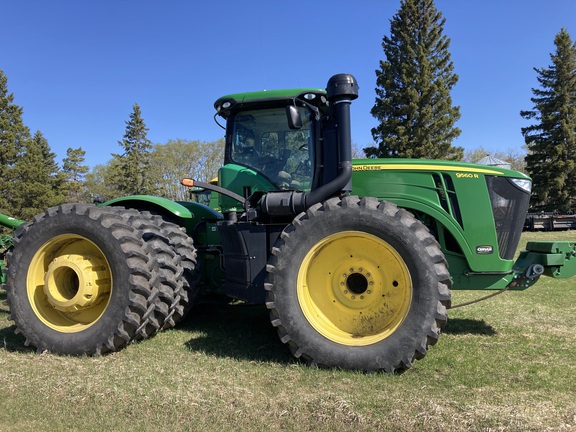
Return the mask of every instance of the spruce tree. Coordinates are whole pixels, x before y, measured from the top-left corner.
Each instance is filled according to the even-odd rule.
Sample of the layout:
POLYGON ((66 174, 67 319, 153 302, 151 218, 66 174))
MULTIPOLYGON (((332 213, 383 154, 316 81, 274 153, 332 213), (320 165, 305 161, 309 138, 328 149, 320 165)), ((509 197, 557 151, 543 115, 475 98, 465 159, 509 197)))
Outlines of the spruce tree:
POLYGON ((553 41, 557 50, 550 55, 552 63, 548 68, 534 68, 541 88, 533 88, 531 101, 534 105, 531 110, 521 111, 520 115, 527 120, 533 120, 534 124, 521 129, 528 148, 526 159, 526 168, 533 181, 532 205, 534 209, 563 212, 574 210, 576 196, 576 47, 566 29, 562 28, 553 41))
POLYGON ((113 157, 117 160, 120 170, 114 174, 113 181, 117 190, 122 194, 128 195, 143 194, 152 194, 154 191, 149 177, 150 155, 152 144, 147 138, 148 129, 142 119, 139 105, 136 102, 133 106, 133 111, 130 115, 130 120, 126 122, 126 128, 123 140, 118 142, 124 150, 124 154, 113 154, 113 157))
POLYGON ((67 149, 66 158, 63 159, 62 171, 64 175, 66 183, 66 190, 67 200, 71 202, 77 202, 81 201, 84 191, 84 177, 89 170, 89 167, 83 164, 86 152, 80 147, 76 149, 70 148, 67 149))
POLYGON ((368 157, 421 158, 459 160, 463 155, 463 148, 453 147, 451 143, 462 132, 453 125, 460 117, 459 106, 453 106, 450 92, 459 79, 453 71, 454 67, 449 50, 450 41, 443 33, 445 19, 435 6, 433 0, 402 0, 399 10, 391 20, 390 36, 384 36, 382 46, 387 60, 380 61, 380 68, 377 72, 376 102, 370 113, 381 123, 371 131, 377 145, 364 149, 368 157))
POLYGON ((12 208, 11 198, 18 188, 14 181, 14 176, 13 169, 18 157, 23 153, 24 145, 30 138, 30 130, 23 124, 22 117, 23 109, 14 103, 14 97, 12 93, 8 93, 7 78, 0 68, 0 212, 12 215, 16 215, 16 209, 12 208))
POLYGON ((37 131, 32 139, 25 142, 24 152, 17 160, 13 168, 15 182, 17 186, 14 190, 10 200, 16 213, 20 218, 28 219, 50 207, 60 204, 64 201, 63 184, 63 178, 55 161, 55 154, 51 151, 47 141, 40 131, 37 131))

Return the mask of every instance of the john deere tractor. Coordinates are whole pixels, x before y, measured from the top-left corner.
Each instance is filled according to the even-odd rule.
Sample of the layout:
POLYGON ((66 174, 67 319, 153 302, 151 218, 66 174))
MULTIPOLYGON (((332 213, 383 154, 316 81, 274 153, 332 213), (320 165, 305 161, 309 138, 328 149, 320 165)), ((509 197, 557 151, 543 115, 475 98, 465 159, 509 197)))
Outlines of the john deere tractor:
POLYGON ((435 344, 447 319, 452 289, 504 290, 528 288, 543 274, 564 278, 576 274, 574 245, 567 243, 530 243, 515 263, 514 259, 528 206, 532 180, 519 172, 488 166, 428 160, 374 159, 351 161, 350 106, 359 93, 355 77, 342 73, 329 79, 326 89, 311 88, 232 94, 215 101, 216 115, 226 123, 225 159, 215 182, 205 183, 185 178, 182 184, 211 195, 210 206, 195 201, 177 202, 154 196, 128 196, 99 205, 69 204, 49 209, 15 231, 13 249, 7 254, 6 287, 11 317, 28 343, 41 351, 77 355, 96 355, 116 350, 176 324, 196 301, 215 295, 266 305, 281 340, 295 356, 317 365, 369 371, 382 370, 393 372, 407 369, 435 344))

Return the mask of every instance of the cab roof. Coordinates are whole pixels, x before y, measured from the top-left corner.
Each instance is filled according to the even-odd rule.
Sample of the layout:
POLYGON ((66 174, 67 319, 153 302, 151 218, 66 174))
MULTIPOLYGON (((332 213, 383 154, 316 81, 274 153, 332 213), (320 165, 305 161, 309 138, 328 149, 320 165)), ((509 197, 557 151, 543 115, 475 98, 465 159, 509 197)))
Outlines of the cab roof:
POLYGON ((223 96, 216 100, 214 106, 218 113, 223 117, 228 117, 231 111, 240 104, 244 106, 243 104, 262 103, 286 100, 290 100, 302 96, 309 94, 314 94, 319 99, 327 94, 324 89, 312 88, 299 88, 295 89, 267 90, 252 92, 235 93, 223 96))

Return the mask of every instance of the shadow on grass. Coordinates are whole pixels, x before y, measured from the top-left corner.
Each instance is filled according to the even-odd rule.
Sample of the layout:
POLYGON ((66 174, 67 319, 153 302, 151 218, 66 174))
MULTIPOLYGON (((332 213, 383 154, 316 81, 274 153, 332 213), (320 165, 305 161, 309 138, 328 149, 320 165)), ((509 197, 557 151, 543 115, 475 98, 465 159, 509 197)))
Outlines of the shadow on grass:
POLYGON ((8 320, 9 310, 8 306, 3 303, 6 299, 7 296, 5 291, 0 291, 0 348, 10 352, 33 352, 31 348, 25 346, 25 338, 20 335, 15 334, 16 326, 14 325, 6 326, 9 322, 8 320))
POLYGON ((13 325, 9 327, 5 327, 0 329, 0 349, 3 349, 9 352, 27 353, 34 352, 33 348, 25 346, 25 338, 20 335, 15 334, 16 327, 17 326, 13 325))
POLYGON ((238 304, 231 305, 225 304, 207 304, 194 307, 190 312, 187 319, 179 325, 179 328, 200 334, 186 343, 186 347, 192 351, 198 351, 222 357, 259 362, 270 362, 286 364, 295 362, 286 346, 280 342, 276 329, 270 324, 269 313, 265 306, 238 304))
MULTIPOLYGON (((276 330, 270 323, 268 310, 263 306, 256 306, 240 304, 231 305, 225 304, 207 304, 196 306, 177 327, 200 335, 187 342, 186 346, 192 351, 199 351, 219 356, 245 360, 281 363, 290 363, 294 361, 287 348, 279 341, 276 330)), ((25 337, 15 334, 16 326, 8 320, 9 310, 8 306, 1 304, 6 298, 6 292, 0 290, 0 348, 10 352, 33 352, 33 349, 25 346, 25 337)))
MULTIPOLYGON (((298 361, 291 356, 288 348, 280 342, 277 331, 270 323, 269 312, 264 305, 228 304, 205 304, 194 307, 186 319, 177 326, 180 329, 198 334, 186 343, 188 350, 241 360, 287 364, 298 361)), ((461 335, 467 334, 476 335, 493 336, 497 334, 496 330, 483 320, 479 320, 460 318, 449 319, 443 331, 444 334, 461 335)), ((29 352, 34 351, 24 345, 25 338, 14 333, 16 326, 12 326, 0 328, 0 348, 13 352, 29 352)), ((8 307, 2 304, 6 297, 6 293, 0 290, 0 320, 7 322, 8 307)))
POLYGON ((478 335, 493 336, 497 334, 495 329, 483 320, 457 318, 449 319, 447 324, 441 331, 446 334, 461 335, 467 334, 478 335))
MULTIPOLYGON (((249 361, 272 362, 286 364, 296 361, 291 355, 287 347, 280 342, 276 329, 270 324, 269 311, 263 306, 257 306, 240 304, 232 305, 221 305, 211 304, 194 307, 186 321, 180 324, 179 328, 200 334, 186 343, 187 348, 192 351, 198 351, 217 356, 249 361)), ((498 332, 483 320, 459 318, 449 319, 443 331, 444 334, 461 335, 468 334, 472 335, 495 336, 498 332)))

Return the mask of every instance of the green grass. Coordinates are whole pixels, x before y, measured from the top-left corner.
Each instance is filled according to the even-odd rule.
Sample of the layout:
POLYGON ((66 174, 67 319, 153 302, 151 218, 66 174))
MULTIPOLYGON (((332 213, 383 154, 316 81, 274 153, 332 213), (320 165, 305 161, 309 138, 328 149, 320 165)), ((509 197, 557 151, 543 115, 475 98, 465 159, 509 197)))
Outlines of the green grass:
MULTIPOLYGON (((439 431, 517 431, 576 430, 576 280, 555 280, 543 278, 527 291, 509 292, 481 303, 451 311, 449 322, 436 346, 410 370, 398 376, 310 368, 294 360, 279 340, 269 322, 266 308, 241 305, 203 308, 195 311, 188 320, 175 329, 163 332, 149 340, 131 345, 119 353, 95 358, 78 358, 39 354, 24 346, 23 338, 15 334, 6 306, 0 306, 0 431, 23 431, 328 431, 439 431)), ((523 240, 576 238, 576 232, 525 234, 523 240)), ((485 294, 479 291, 455 292, 453 296, 454 304, 477 298, 485 294)))

